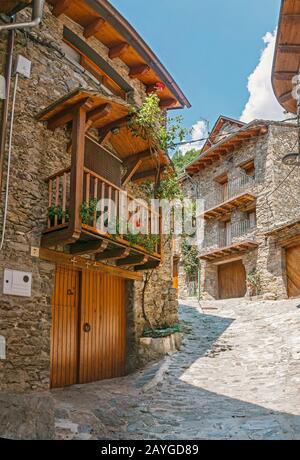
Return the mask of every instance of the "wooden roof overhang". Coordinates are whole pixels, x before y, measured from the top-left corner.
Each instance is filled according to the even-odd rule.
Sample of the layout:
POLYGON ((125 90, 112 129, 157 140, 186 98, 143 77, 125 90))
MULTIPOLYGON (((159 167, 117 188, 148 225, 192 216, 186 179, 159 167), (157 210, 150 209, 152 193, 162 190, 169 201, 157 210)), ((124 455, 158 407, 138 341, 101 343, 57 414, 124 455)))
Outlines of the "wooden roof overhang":
POLYGON ((199 258, 210 262, 214 262, 218 260, 226 257, 243 253, 247 252, 254 249, 258 247, 258 243, 254 241, 250 240, 245 240, 245 241, 238 243, 233 244, 230 246, 213 250, 206 253, 201 254, 199 258))
POLYGON ((252 140, 259 136, 266 134, 268 131, 268 126, 265 124, 260 124, 258 125, 254 122, 241 129, 237 132, 230 135, 213 146, 203 153, 201 153, 199 157, 186 168, 186 172, 190 174, 194 174, 202 170, 216 162, 224 159, 224 157, 233 152, 238 148, 240 148, 244 143, 252 140))
POLYGON ((299 73, 300 59, 300 2, 297 0, 282 0, 281 7, 277 39, 274 58, 272 74, 272 82, 275 95, 279 102, 287 112, 297 113, 297 106, 296 99, 293 98, 293 77, 299 73))
POLYGON ((92 128, 97 128, 100 134, 98 143, 103 146, 109 142, 126 169, 134 172, 130 178, 132 181, 141 182, 155 178, 158 173, 158 166, 161 174, 170 163, 170 160, 167 154, 163 150, 159 151, 156 159, 151 152, 152 142, 141 137, 134 136, 127 126, 130 119, 131 107, 119 98, 106 96, 102 95, 95 91, 89 91, 77 89, 52 104, 41 112, 38 116, 39 121, 46 122, 49 129, 53 130, 72 121, 75 111, 81 106, 85 106, 87 111, 87 117, 86 132, 92 128))
POLYGON ((265 236, 270 237, 276 236, 280 234, 283 231, 291 229, 295 227, 300 227, 300 219, 298 218, 290 222, 286 223, 276 227, 269 231, 264 233, 265 236))
POLYGON ((0 13, 5 13, 3 14, 11 15, 32 3, 32 0, 1 0, 0 3, 0 13))
POLYGON ((152 51, 140 36, 122 15, 106 0, 47 0, 53 7, 53 14, 58 17, 62 14, 66 15, 83 28, 83 34, 87 40, 91 37, 95 37, 108 48, 108 58, 112 60, 119 57, 129 68, 129 76, 140 80, 147 88, 147 92, 154 92, 159 85, 158 95, 161 100, 161 107, 164 109, 174 109, 187 107, 191 107, 190 103, 174 80, 152 51))
POLYGON ((221 130, 226 123, 230 123, 231 125, 236 127, 238 129, 242 128, 245 124, 245 123, 221 115, 218 119, 209 136, 209 138, 206 142, 202 150, 202 154, 203 153, 211 148, 216 142, 215 142, 221 130))
POLYGON ((206 220, 215 219, 222 219, 226 214, 230 213, 235 209, 239 207, 246 206, 256 201, 256 197, 253 193, 245 192, 234 197, 219 205, 206 211, 203 216, 206 220))
POLYGON ((277 244, 286 249, 293 246, 300 244, 300 219, 298 218, 290 222, 279 226, 264 234, 267 237, 272 237, 276 239, 277 244), (282 233, 286 231, 288 233, 282 233), (288 232, 291 231, 291 234, 288 232))

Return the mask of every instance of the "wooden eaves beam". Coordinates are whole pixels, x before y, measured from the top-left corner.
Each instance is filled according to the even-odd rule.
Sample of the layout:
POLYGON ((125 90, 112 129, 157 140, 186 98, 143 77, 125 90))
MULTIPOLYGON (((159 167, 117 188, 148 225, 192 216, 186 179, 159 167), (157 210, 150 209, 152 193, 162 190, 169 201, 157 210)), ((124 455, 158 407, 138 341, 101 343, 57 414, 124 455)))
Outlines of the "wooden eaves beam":
POLYGON ((276 73, 275 71, 273 75, 276 80, 281 81, 289 81, 293 79, 293 77, 297 75, 297 71, 290 71, 292 72, 286 71, 277 71, 276 73))
POLYGON ((136 66, 130 68, 129 75, 129 77, 134 78, 140 77, 144 75, 150 71, 150 67, 148 65, 144 64, 136 66))
POLYGON ((84 255, 89 254, 98 253, 102 252, 107 249, 109 242, 108 240, 101 240, 103 241, 95 240, 91 240, 93 241, 81 242, 79 241, 75 243, 70 246, 70 253, 73 255, 84 255))
POLYGON ((86 27, 85 26, 84 32, 83 34, 85 38, 89 38, 97 34, 103 27, 106 23, 106 21, 102 18, 98 18, 94 20, 86 27))
POLYGON ((123 54, 123 53, 127 51, 129 47, 129 44, 125 42, 123 42, 110 48, 109 53, 109 58, 111 59, 120 58, 123 54))
POLYGON ((293 93, 294 92, 291 91, 287 92, 281 95, 278 99, 280 103, 284 103, 289 101, 293 99, 293 93))
POLYGON ((147 263, 149 259, 149 256, 143 255, 137 255, 135 256, 129 257, 125 259, 122 260, 118 260, 116 263, 117 266, 134 266, 143 265, 147 263))
POLYGON ((71 5, 72 4, 72 0, 58 0, 54 6, 52 13, 55 17, 58 17, 66 12, 71 5))
POLYGON ((173 99, 174 98, 170 98, 168 99, 162 99, 160 103, 160 108, 163 110, 165 110, 176 107, 177 105, 177 100, 173 99))
POLYGON ((154 261, 147 262, 146 264, 142 265, 138 265, 134 267, 134 271, 136 272, 141 271, 153 270, 159 267, 161 261, 156 260, 158 261, 152 260, 154 261))
POLYGON ((152 154, 150 149, 149 149, 142 151, 132 156, 125 158, 123 162, 125 167, 129 167, 136 163, 137 161, 142 160, 146 160, 152 157, 152 154))
POLYGON ((107 250, 101 253, 96 255, 96 260, 100 261, 103 260, 107 260, 114 261, 127 258, 130 254, 131 250, 131 248, 115 248, 117 249, 113 249, 107 250))
MULTIPOLYGON (((157 169, 152 169, 154 170, 150 170, 146 171, 136 174, 132 177, 132 181, 135 182, 140 180, 149 179, 150 179, 157 176, 158 172, 157 169)), ((165 168, 166 167, 161 167, 160 170, 160 174, 162 174, 164 172, 165 168)))
POLYGON ((283 53, 284 54, 299 54, 300 52, 300 44, 279 44, 277 48, 279 52, 283 53))
POLYGON ((135 174, 136 174, 142 163, 142 160, 138 160, 131 168, 128 168, 128 170, 125 175, 122 179, 122 186, 125 187, 130 181, 135 174))
POLYGON ((73 120, 75 112, 76 113, 81 108, 84 110, 89 110, 91 107, 92 101, 90 98, 86 98, 74 106, 65 109, 48 120, 48 129, 49 129, 53 131, 57 128, 66 124, 73 120))
POLYGON ((111 113, 113 108, 111 104, 107 103, 108 104, 104 104, 88 113, 87 116, 87 128, 91 127, 101 119, 105 117, 111 113))
POLYGON ((112 135, 112 130, 116 129, 120 129, 124 127, 127 127, 130 120, 130 116, 126 116, 112 122, 105 126, 100 129, 99 130, 99 142, 101 145, 105 144, 109 140, 112 135))

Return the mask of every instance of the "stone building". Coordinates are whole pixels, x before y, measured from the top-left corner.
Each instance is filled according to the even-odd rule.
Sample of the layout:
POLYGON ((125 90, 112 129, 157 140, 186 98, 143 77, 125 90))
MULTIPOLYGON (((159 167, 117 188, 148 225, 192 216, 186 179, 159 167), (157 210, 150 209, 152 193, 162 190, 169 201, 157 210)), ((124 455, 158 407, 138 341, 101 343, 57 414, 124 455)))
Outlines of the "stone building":
MULTIPOLYGON (((161 63, 129 23, 105 0, 50 0, 44 3, 44 18, 38 27, 0 32, 0 74, 6 78, 6 99, 1 100, 1 167, 2 172, 1 229, 4 236, 0 254, 1 278, 3 282, 0 298, 0 390, 20 391, 69 385, 123 375, 140 365, 140 338, 149 321, 154 328, 177 324, 177 294, 173 286, 172 272, 173 260, 172 248, 157 242, 152 250, 140 244, 131 244, 119 234, 116 239, 98 229, 98 210, 93 208, 93 199, 114 198, 120 205, 124 188, 139 190, 136 185, 157 175, 158 165, 162 170, 170 161, 163 150, 154 160, 149 149, 151 140, 133 136, 128 127, 132 105, 139 107, 147 94, 155 91, 159 97, 161 109, 189 107, 189 102, 161 63), (14 118, 11 150, 9 146, 9 122, 14 112, 14 118), (17 79, 14 72, 10 76, 10 55, 17 69, 17 79), (153 274, 145 289, 143 278, 148 271, 153 274), (15 88, 16 100, 12 107, 15 88), (9 187, 6 193, 9 170, 9 187)), ((16 22, 30 21, 32 11, 23 2, 8 0, 0 4, 1 25, 8 24, 10 15, 17 11, 16 22)), ((130 195, 128 201, 135 203, 136 196, 130 195)), ((148 209, 151 219, 158 218, 148 209)))
POLYGON ((299 267, 295 266, 295 259, 300 251, 299 246, 294 247, 299 239, 299 226, 291 225, 282 236, 279 243, 272 233, 285 223, 297 221, 300 215, 300 181, 299 170, 283 163, 283 159, 288 152, 292 152, 297 144, 298 134, 298 127, 291 122, 275 122, 259 120, 246 124, 224 117, 220 117, 210 135, 199 157, 187 167, 183 183, 186 193, 204 201, 204 208, 201 216, 204 227, 204 239, 201 243, 200 251, 201 271, 201 293, 203 299, 216 299, 263 295, 268 298, 277 299, 300 295, 299 267))

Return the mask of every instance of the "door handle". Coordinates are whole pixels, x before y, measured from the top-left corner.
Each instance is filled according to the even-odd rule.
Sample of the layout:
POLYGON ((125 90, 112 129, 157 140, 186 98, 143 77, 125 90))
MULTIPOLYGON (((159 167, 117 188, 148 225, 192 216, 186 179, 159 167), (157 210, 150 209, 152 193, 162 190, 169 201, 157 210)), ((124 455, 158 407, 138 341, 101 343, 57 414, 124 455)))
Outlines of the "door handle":
POLYGON ((91 325, 89 323, 85 323, 83 327, 83 331, 86 333, 89 333, 91 330, 91 325))

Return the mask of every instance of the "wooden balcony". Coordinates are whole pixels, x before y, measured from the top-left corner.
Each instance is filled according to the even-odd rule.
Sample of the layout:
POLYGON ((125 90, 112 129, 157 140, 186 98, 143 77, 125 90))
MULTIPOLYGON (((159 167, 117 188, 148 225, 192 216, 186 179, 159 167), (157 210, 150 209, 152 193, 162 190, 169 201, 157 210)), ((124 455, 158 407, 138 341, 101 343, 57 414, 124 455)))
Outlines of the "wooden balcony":
POLYGON ((219 205, 207 210, 203 215, 206 220, 213 219, 222 219, 225 215, 230 213, 237 208, 246 207, 251 204, 254 204, 256 200, 256 196, 253 193, 247 192, 242 193, 242 194, 235 196, 220 204, 219 205))
POLYGON ((228 225, 224 228, 219 230, 217 243, 216 244, 217 247, 213 248, 204 241, 204 249, 200 256, 200 259, 211 261, 214 261, 229 256, 246 252, 258 246, 255 240, 256 238, 257 227, 255 222, 253 222, 249 219, 246 219, 234 224, 228 225))
POLYGON ((200 259, 212 262, 229 256, 241 254, 249 251, 254 249, 259 245, 255 241, 251 240, 246 240, 241 242, 232 244, 228 246, 222 248, 218 248, 204 253, 200 255, 200 259))
POLYGON ((50 249, 59 260, 67 254, 70 260, 80 259, 80 264, 104 264, 108 267, 129 272, 131 277, 134 271, 138 272, 158 267, 162 257, 159 213, 126 192, 121 187, 125 188, 129 181, 138 183, 156 178, 158 173, 157 161, 159 161, 161 174, 171 161, 165 151, 159 150, 154 158, 151 150, 153 139, 146 139, 131 132, 129 125, 131 118, 131 107, 119 98, 105 96, 99 92, 77 89, 52 104, 41 112, 38 117, 40 121, 46 123, 48 128, 53 131, 62 126, 71 125, 71 140, 66 157, 71 154, 71 166, 56 173, 47 179, 49 194, 47 225, 42 238, 42 246, 47 253, 46 258, 50 249), (129 211, 129 219, 135 215, 130 209, 141 208, 140 228, 115 233, 110 230, 113 221, 119 226, 124 214, 122 205, 129 211), (103 200, 109 200, 110 205, 103 204, 103 200), (94 137, 97 130, 98 136, 94 137))
POLYGON ((0 5, 0 13, 10 14, 15 11, 17 12, 17 11, 30 4, 31 4, 32 0, 1 0, 0 5))
MULTIPOLYGON (((83 201, 77 209, 72 208, 71 189, 71 167, 60 171, 46 179, 48 186, 49 203, 47 225, 42 238, 42 247, 47 248, 63 246, 66 252, 75 257, 93 255, 95 261, 112 263, 117 267, 132 268, 136 271, 152 269, 158 267, 161 261, 160 217, 158 212, 145 205, 143 201, 139 200, 94 172, 84 167, 83 172, 83 201), (128 220, 132 219, 134 212, 138 212, 139 218, 138 227, 142 229, 144 233, 139 233, 138 243, 134 242, 132 236, 129 237, 127 233, 121 234, 119 228, 124 214, 128 220), (74 231, 74 221, 81 224, 79 233, 74 231), (111 234, 109 228, 115 229, 111 234)), ((127 221, 123 227, 127 230, 127 221)))

